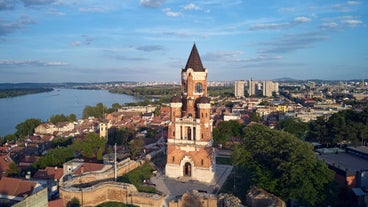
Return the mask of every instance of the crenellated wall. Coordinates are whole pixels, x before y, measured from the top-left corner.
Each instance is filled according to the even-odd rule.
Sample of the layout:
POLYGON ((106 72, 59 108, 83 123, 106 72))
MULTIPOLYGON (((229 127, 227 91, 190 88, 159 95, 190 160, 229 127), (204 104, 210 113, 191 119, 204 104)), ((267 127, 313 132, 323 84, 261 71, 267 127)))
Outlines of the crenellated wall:
MULTIPOLYGON (((60 179, 60 186, 70 186, 89 183, 100 181, 106 181, 110 180, 114 178, 114 168, 112 167, 102 171, 87 172, 80 175, 73 176, 72 178, 67 180, 63 182, 63 179, 60 179)), ((130 160, 129 158, 117 164, 117 176, 121 176, 133 170, 142 164, 143 164, 144 161, 139 161, 141 162, 130 160)))
POLYGON ((66 187, 60 187, 60 197, 63 199, 65 207, 73 198, 77 198, 80 202, 82 206, 95 206, 100 204, 106 202, 112 201, 125 203, 143 207, 154 206, 160 206, 164 203, 165 197, 157 194, 153 194, 138 192, 135 186, 130 184, 110 181, 108 182, 102 182, 95 185, 91 187, 86 188, 66 187))

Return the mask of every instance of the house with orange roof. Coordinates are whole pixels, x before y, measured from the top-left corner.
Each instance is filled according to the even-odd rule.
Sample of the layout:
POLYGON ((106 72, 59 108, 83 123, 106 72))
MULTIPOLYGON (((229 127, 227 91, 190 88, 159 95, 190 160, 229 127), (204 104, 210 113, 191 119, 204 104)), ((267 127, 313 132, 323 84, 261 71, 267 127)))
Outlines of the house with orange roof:
POLYGON ((42 184, 43 186, 48 188, 48 193, 50 198, 55 196, 58 195, 58 183, 63 175, 63 168, 53 167, 47 167, 44 169, 40 169, 36 172, 32 178, 34 179, 32 180, 36 180, 42 184))
MULTIPOLYGON (((2 177, 0 181, 0 206, 10 206, 14 204, 15 203, 20 202, 31 196, 44 189, 41 185, 37 182, 26 180, 15 178, 6 177, 2 177)), ((47 191, 46 193, 46 202, 44 197, 42 203, 47 203, 47 191)), ((42 206, 39 202, 37 205, 42 206)))
POLYGON ((0 179, 6 172, 6 171, 11 163, 14 163, 12 159, 7 155, 1 155, 0 158, 0 179))

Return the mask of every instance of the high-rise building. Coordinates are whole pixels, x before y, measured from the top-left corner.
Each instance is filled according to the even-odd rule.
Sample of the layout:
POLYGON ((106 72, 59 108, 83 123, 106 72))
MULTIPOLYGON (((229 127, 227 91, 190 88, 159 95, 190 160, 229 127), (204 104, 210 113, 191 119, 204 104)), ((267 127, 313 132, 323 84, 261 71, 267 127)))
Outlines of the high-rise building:
POLYGON ((234 93, 235 97, 244 97, 244 91, 245 81, 243 80, 239 80, 241 81, 235 81, 234 93))
POLYGON ((214 179, 215 164, 213 147, 212 146, 212 121, 210 111, 211 107, 210 100, 207 96, 207 79, 208 69, 203 67, 200 57, 195 44, 194 43, 186 65, 181 71, 181 97, 177 96, 172 97, 170 101, 170 122, 168 126, 167 157, 167 163, 165 169, 166 176, 173 178, 184 177, 188 179, 209 183, 214 179))
POLYGON ((258 81, 252 80, 253 79, 249 80, 249 88, 248 92, 249 96, 257 96, 258 94, 259 87, 258 85, 258 81))
POLYGON ((267 81, 263 81, 263 96, 270 97, 274 94, 272 93, 278 93, 279 91, 279 87, 277 82, 267 81))

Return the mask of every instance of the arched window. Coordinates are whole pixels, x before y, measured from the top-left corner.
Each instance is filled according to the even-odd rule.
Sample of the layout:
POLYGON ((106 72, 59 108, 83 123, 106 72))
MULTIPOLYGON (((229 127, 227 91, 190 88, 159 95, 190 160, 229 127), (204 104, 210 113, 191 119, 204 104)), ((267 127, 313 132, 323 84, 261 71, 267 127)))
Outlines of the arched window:
POLYGON ((195 88, 195 92, 198 93, 202 93, 203 91, 203 87, 201 83, 196 83, 195 88))

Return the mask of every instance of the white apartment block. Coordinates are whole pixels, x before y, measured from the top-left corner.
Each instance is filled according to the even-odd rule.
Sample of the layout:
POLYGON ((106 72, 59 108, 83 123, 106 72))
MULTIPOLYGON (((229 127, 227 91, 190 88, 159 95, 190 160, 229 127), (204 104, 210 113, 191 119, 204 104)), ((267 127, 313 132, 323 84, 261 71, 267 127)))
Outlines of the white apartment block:
POLYGON ((235 94, 234 92, 235 97, 239 98, 240 97, 244 97, 244 91, 245 81, 243 80, 239 80, 241 81, 235 81, 235 94))
POLYGON ((263 81, 263 96, 270 97, 272 96, 273 92, 278 93, 279 91, 279 87, 277 82, 267 81, 263 81))

